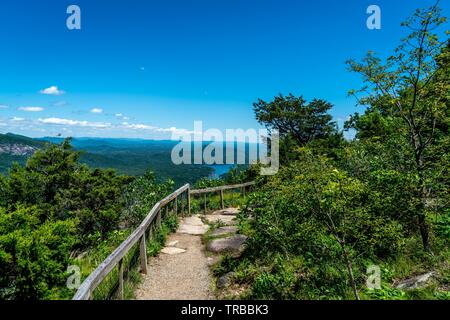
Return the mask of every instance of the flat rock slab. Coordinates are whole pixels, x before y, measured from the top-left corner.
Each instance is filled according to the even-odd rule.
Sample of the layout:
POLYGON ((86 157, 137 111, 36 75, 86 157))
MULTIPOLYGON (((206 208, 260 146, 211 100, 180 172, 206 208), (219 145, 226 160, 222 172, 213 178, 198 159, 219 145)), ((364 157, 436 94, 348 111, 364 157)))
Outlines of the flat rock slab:
POLYGON ((186 217, 181 220, 180 225, 182 224, 191 225, 200 226, 204 225, 203 221, 201 220, 200 216, 196 215, 195 216, 187 217, 186 217))
POLYGON ((436 273, 433 271, 408 279, 407 279, 399 283, 396 287, 397 289, 410 290, 425 287, 435 275, 436 273))
POLYGON ((209 242, 207 246, 207 250, 216 253, 239 253, 243 251, 245 240, 246 242, 247 237, 243 235, 235 235, 230 237, 218 239, 213 240, 209 242))
POLYGON ((215 229, 212 233, 211 231, 211 236, 215 237, 235 233, 237 232, 237 227, 235 226, 225 226, 215 229))
POLYGON ((235 208, 226 208, 228 209, 219 210, 214 212, 213 215, 234 215, 234 216, 238 214, 239 213, 239 209, 235 208))
POLYGON ((179 228, 177 232, 183 234, 197 235, 201 235, 205 234, 208 230, 209 226, 203 223, 201 219, 197 216, 193 216, 191 217, 187 217, 182 220, 180 224, 179 228))
POLYGON ((220 222, 226 225, 235 225, 236 223, 235 216, 231 215, 208 215, 204 218, 206 219, 208 223, 216 223, 220 222))
POLYGON ((187 251, 185 250, 180 248, 172 247, 166 247, 161 250, 161 252, 165 254, 172 255, 184 253, 187 251))

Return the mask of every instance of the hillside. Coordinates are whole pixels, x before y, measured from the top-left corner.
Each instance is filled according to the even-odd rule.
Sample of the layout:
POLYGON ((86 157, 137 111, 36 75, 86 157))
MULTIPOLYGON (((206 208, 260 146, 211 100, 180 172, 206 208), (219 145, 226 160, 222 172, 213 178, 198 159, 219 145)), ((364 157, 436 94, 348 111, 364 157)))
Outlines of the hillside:
MULTIPOLYGON (((189 182, 193 183, 201 178, 213 175, 214 169, 205 165, 195 165, 177 166, 173 164, 170 157, 172 148, 178 142, 170 141, 161 141, 134 139, 81 138, 75 138, 71 141, 75 149, 82 152, 80 161, 88 165, 93 168, 113 168, 119 173, 135 176, 143 175, 148 169, 152 170, 160 181, 170 178, 174 180, 176 185, 180 185, 189 182)), ((64 139, 47 137, 38 139, 8 133, 6 134, 0 134, 0 173, 6 173, 13 162, 17 162, 23 165, 30 156, 37 150, 44 147, 48 143, 61 143, 64 139)))
POLYGON ((0 172, 6 172, 10 166, 13 162, 17 162, 21 164, 24 164, 27 158, 33 154, 37 149, 44 147, 45 142, 36 140, 25 136, 9 133, 4 134, 0 134, 0 172))

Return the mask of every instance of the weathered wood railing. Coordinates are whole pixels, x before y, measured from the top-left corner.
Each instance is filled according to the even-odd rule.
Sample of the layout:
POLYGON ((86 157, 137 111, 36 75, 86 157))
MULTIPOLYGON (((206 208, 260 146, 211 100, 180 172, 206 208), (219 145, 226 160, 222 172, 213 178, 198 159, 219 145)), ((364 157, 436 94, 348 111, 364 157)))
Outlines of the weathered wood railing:
POLYGON ((191 194, 195 194, 220 193, 221 205, 224 209, 223 194, 224 190, 240 189, 244 195, 246 188, 255 184, 253 181, 248 183, 195 190, 190 190, 190 186, 188 183, 154 205, 142 222, 132 233, 128 238, 119 245, 81 284, 72 300, 88 300, 93 298, 93 292, 116 266, 118 267, 118 299, 124 299, 124 258, 129 252, 131 248, 139 242, 140 271, 145 274, 147 273, 147 257, 146 234, 149 233, 148 237, 150 238, 155 225, 159 228, 161 227, 162 211, 165 207, 168 215, 168 204, 173 202, 173 211, 178 216, 178 199, 181 199, 181 214, 185 215, 185 201, 189 216, 191 212, 191 194))
POLYGON ((190 191, 190 195, 199 195, 203 194, 204 196, 204 211, 206 214, 208 209, 207 206, 207 201, 206 194, 211 193, 219 193, 220 199, 220 205, 221 209, 224 209, 224 191, 228 190, 239 189, 241 190, 243 196, 245 196, 246 188, 247 188, 255 184, 255 182, 247 182, 247 183, 232 185, 221 186, 209 188, 193 190, 190 191))

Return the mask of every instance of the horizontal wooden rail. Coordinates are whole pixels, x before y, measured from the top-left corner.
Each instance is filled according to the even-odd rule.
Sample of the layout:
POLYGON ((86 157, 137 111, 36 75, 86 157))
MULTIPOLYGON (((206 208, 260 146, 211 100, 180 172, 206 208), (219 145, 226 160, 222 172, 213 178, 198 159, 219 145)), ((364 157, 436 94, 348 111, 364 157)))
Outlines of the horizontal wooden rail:
POLYGON ((242 188, 254 185, 255 184, 254 180, 253 182, 249 182, 241 184, 231 185, 221 186, 209 188, 192 190, 191 189, 190 194, 197 194, 212 193, 227 190, 242 188))
MULTIPOLYGON (((195 190, 190 190, 190 185, 186 184, 168 196, 156 203, 138 227, 83 281, 72 300, 88 300, 93 298, 93 292, 117 265, 119 269, 119 297, 123 299, 123 280, 124 269, 123 260, 132 247, 139 242, 139 246, 141 263, 141 272, 147 273, 147 264, 146 245, 145 234, 155 221, 160 228, 161 222, 161 212, 163 208, 171 202, 175 200, 174 207, 175 213, 178 214, 178 199, 186 192, 186 197, 188 213, 190 215, 191 208, 190 205, 190 194, 202 194, 220 192, 222 207, 223 209, 223 191, 240 188, 245 192, 246 187, 254 185, 256 182, 249 182, 247 183, 195 190)), ((184 204, 182 200, 182 209, 184 214, 184 204)))

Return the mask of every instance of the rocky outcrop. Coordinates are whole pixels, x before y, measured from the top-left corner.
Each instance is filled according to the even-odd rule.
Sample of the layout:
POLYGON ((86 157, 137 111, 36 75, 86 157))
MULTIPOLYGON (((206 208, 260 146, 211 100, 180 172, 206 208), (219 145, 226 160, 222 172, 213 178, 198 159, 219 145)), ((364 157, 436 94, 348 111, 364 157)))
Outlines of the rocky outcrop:
POLYGON ((8 154, 18 156, 29 156, 33 154, 38 148, 31 146, 23 144, 0 144, 0 154, 8 154))
POLYGON ((402 281, 396 285, 397 290, 398 289, 405 290, 411 290, 415 289, 422 288, 428 285, 432 279, 436 274, 434 271, 426 273, 416 276, 402 281))
POLYGON ((216 253, 228 253, 237 254, 241 253, 244 249, 244 245, 247 238, 245 235, 236 235, 228 237, 216 239, 209 242, 207 246, 207 250, 216 253))

